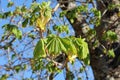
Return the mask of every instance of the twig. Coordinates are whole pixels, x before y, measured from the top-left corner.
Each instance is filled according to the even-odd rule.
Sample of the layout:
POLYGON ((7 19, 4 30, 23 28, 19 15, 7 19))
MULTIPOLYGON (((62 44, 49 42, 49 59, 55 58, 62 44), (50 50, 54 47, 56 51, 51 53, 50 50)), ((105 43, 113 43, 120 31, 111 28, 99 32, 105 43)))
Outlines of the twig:
POLYGON ((114 22, 109 25, 107 31, 113 29, 115 27, 113 25, 118 21, 119 21, 120 18, 117 18, 114 22))
POLYGON ((89 78, 86 70, 86 67, 83 62, 80 61, 80 62, 84 69, 86 76, 86 80, 90 79, 89 78))
POLYGON ((55 6, 56 7, 52 9, 52 13, 55 13, 53 12, 57 11, 58 7, 59 9, 60 4, 59 3, 55 6))

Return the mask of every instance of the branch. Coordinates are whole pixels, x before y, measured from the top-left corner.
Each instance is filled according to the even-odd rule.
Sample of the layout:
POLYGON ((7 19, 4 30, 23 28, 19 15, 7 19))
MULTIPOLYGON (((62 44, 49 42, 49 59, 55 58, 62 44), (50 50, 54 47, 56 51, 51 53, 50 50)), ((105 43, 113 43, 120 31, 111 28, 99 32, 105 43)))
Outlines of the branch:
POLYGON ((114 25, 116 22, 120 20, 120 18, 117 18, 114 22, 109 25, 107 31, 112 29, 115 28, 117 27, 114 27, 114 25))
POLYGON ((15 40, 17 38, 13 38, 10 42, 6 43, 4 46, 0 45, 0 49, 8 47, 10 47, 15 40))
POLYGON ((51 73, 49 77, 49 80, 53 80, 54 78, 54 73, 51 73))
POLYGON ((60 4, 59 3, 55 6, 56 7, 52 9, 52 13, 55 13, 53 12, 57 11, 58 7, 59 9, 60 4))
POLYGON ((83 62, 79 61, 83 67, 85 72, 86 78, 86 80, 89 80, 88 73, 87 75, 86 67, 83 62))

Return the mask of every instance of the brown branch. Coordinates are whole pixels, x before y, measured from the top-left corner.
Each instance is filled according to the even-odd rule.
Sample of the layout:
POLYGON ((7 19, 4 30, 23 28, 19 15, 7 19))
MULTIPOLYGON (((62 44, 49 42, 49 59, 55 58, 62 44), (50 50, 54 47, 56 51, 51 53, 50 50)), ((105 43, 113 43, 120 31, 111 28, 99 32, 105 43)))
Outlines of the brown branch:
POLYGON ((5 46, 0 45, 0 49, 5 48, 11 46, 13 42, 14 42, 16 38, 14 38, 9 42, 4 45, 5 46))
POLYGON ((109 25, 107 31, 112 29, 115 28, 117 27, 114 27, 114 25, 116 22, 120 20, 120 18, 117 18, 114 22, 109 25))
POLYGON ((51 73, 49 77, 49 80, 53 80, 54 78, 54 73, 51 73))
POLYGON ((86 67, 83 62, 79 61, 83 67, 85 72, 86 78, 86 80, 90 80, 89 79, 88 75, 89 76, 87 73, 86 67))

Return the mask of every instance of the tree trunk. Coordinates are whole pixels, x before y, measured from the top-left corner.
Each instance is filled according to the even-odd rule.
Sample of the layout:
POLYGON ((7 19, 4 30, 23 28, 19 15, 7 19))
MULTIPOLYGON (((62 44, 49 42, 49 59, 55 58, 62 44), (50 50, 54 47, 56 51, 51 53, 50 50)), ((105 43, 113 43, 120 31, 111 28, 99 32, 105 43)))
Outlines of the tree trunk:
MULTIPOLYGON (((114 4, 116 5, 120 3, 120 1, 118 0, 97 0, 97 9, 101 11, 102 15, 106 9, 107 11, 106 12, 102 17, 101 21, 101 25, 97 27, 96 28, 97 33, 98 37, 99 40, 101 44, 102 44, 106 47, 108 46, 102 42, 100 38, 101 38, 104 31, 105 30, 110 29, 111 27, 111 29, 115 27, 120 27, 120 25, 117 25, 119 20, 117 19, 119 19, 117 15, 117 11, 114 10, 118 9, 119 11, 119 8, 116 8, 111 10, 107 10, 107 9, 109 4, 114 4), (113 23, 110 23, 111 22, 113 23)), ((91 55, 91 65, 93 69, 95 77, 96 80, 104 80, 102 79, 107 80, 120 80, 120 67, 118 66, 114 69, 111 67, 115 65, 109 63, 109 60, 107 60, 105 55, 103 55, 100 57, 95 55, 91 55)), ((114 53, 116 54, 120 54, 120 52, 117 51, 117 52, 114 53)), ((118 29, 114 30, 117 32, 118 35, 118 29)), ((116 57, 115 57, 116 59, 118 58, 116 57)), ((120 56, 120 55, 117 55, 119 56, 120 56)), ((117 65, 119 65, 118 63, 117 65)))
MULTIPOLYGON (((117 54, 116 58, 115 56, 116 59, 107 59, 109 58, 105 55, 101 54, 102 55, 97 55, 98 50, 97 52, 92 50, 91 49, 90 47, 91 65, 94 73, 95 79, 96 80, 120 80, 120 65, 119 67, 120 61, 119 59, 119 65, 117 62, 117 65, 117 66, 113 68, 114 64, 112 63, 116 63, 116 60, 118 60, 118 57, 117 56, 120 56, 120 51, 118 50, 119 48, 118 47, 116 51, 115 49, 115 54, 117 54)), ((118 10, 114 9, 113 10, 109 10, 107 9, 109 4, 120 4, 120 0, 96 0, 97 9, 100 10, 103 15, 104 12, 104 14, 101 19, 101 24, 97 27, 95 27, 95 29, 97 32, 97 37, 100 43, 106 47, 108 46, 107 41, 105 44, 101 39, 102 35, 104 31, 104 30, 111 29, 115 27, 118 27, 115 30, 115 31, 118 35, 120 25, 118 25, 118 22, 120 22, 120 20, 117 15, 118 10)), ((75 36, 78 37, 83 34, 82 31, 81 27, 79 26, 83 26, 81 25, 87 22, 83 19, 85 18, 81 18, 81 20, 78 19, 80 18, 75 18, 74 21, 74 23, 71 23, 72 26, 75 32, 75 36)), ((66 10, 70 7, 67 6, 71 3, 70 0, 63 0, 58 0, 58 2, 63 2, 59 4, 63 5, 65 6, 61 8, 64 10, 66 10)), ((73 6, 73 8, 75 7, 74 2, 72 7, 71 5, 71 9, 73 6)), ((66 16, 69 21, 70 21, 69 17, 66 16)), ((73 0, 71 0, 71 1, 75 1, 73 0)), ((119 45, 116 46, 119 47, 119 45)), ((120 10, 118 7, 117 9, 119 9, 120 10)), ((118 37, 120 38, 119 35, 118 37)))

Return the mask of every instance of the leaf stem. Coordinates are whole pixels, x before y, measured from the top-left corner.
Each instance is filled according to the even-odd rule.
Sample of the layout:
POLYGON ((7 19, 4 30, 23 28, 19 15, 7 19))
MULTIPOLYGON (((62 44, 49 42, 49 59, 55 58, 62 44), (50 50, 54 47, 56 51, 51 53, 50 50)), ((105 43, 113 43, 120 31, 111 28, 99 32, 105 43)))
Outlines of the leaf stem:
POLYGON ((40 28, 39 30, 40 38, 43 39, 44 38, 43 35, 44 30, 43 32, 40 28))

